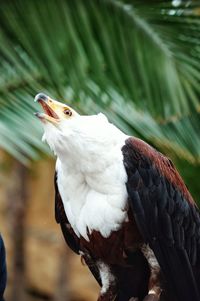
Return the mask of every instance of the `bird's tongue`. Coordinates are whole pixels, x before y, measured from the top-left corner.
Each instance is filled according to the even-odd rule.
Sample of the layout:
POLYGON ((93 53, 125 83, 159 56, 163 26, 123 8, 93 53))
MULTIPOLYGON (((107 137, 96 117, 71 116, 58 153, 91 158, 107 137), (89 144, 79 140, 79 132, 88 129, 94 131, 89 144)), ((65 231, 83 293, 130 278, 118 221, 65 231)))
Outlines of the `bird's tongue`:
POLYGON ((44 101, 41 99, 38 101, 40 103, 45 113, 51 117, 56 118, 54 119, 59 119, 58 115, 57 115, 53 109, 44 101))

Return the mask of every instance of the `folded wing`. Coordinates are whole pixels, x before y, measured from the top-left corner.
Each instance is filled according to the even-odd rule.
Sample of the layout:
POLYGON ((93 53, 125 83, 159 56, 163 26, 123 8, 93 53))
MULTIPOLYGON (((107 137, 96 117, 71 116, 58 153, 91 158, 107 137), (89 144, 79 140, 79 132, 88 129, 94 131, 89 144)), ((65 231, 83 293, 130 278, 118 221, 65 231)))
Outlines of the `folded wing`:
POLYGON ((198 276, 200 269, 200 215, 197 207, 179 174, 170 160, 141 140, 134 138, 128 138, 122 150, 124 160, 124 164, 128 175, 127 188, 130 204, 138 227, 141 232, 146 243, 148 243, 156 257, 166 280, 178 301, 200 301, 199 289, 200 283, 198 276))

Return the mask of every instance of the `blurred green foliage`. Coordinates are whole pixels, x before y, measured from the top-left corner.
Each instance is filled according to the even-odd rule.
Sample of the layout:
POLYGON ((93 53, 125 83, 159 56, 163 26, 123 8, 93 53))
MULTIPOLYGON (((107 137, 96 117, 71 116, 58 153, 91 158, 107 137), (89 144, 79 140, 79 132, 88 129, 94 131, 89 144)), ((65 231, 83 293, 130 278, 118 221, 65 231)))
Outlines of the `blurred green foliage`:
POLYGON ((38 105, 33 103, 34 94, 44 92, 51 96, 68 102, 81 112, 91 114, 102 110, 113 122, 127 133, 141 137, 167 154, 176 162, 197 199, 200 191, 197 179, 200 171, 200 120, 199 116, 200 104, 199 98, 200 94, 200 1, 156 1, 74 0, 29 0, 1 1, 0 12, 1 16, 0 21, 0 147, 25 164, 34 159, 38 159, 42 153, 47 153, 48 149, 41 141, 42 128, 33 115, 38 105))

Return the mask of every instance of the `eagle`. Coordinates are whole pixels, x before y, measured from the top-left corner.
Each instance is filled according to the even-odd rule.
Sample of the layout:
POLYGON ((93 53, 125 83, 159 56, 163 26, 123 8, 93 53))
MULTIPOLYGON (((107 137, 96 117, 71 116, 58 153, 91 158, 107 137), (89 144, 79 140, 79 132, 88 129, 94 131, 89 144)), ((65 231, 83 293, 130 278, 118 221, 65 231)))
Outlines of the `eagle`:
POLYGON ((55 171, 55 217, 60 226, 66 242, 73 251, 81 256, 100 286, 98 301, 159 301, 200 301, 200 213, 198 208, 172 161, 154 148, 139 138, 128 136, 110 122, 105 115, 101 113, 94 115, 81 115, 67 105, 51 98, 43 93, 38 93, 34 100, 41 105, 44 111, 35 113, 42 123, 44 130, 43 138, 57 157, 55 171))

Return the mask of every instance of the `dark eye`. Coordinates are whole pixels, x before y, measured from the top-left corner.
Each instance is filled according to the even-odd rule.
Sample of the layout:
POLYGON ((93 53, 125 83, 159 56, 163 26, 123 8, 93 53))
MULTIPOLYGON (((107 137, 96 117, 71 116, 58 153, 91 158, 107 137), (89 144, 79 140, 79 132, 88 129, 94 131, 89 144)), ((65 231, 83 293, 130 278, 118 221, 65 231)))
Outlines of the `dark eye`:
POLYGON ((65 115, 71 116, 72 115, 72 111, 68 109, 65 109, 64 112, 65 115))

